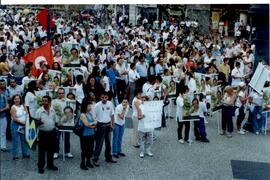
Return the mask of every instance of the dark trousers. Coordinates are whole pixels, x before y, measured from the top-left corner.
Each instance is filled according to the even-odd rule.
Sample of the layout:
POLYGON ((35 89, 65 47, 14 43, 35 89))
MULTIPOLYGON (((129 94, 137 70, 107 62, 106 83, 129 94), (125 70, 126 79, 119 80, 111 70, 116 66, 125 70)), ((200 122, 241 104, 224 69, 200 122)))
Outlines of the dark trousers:
POLYGON ((85 159, 89 162, 90 162, 90 158, 91 158, 93 154, 94 142, 94 137, 96 136, 92 135, 89 135, 91 136, 82 136, 80 137, 81 153, 81 160, 83 164, 85 163, 85 159))
POLYGON ((194 121, 194 135, 196 138, 197 139, 202 138, 200 139, 205 139, 207 135, 206 132, 205 127, 204 118, 200 118, 202 117, 198 118, 201 120, 197 121, 194 121))
POLYGON ((125 93, 126 89, 126 84, 125 80, 117 80, 116 85, 117 90, 118 102, 119 104, 122 103, 125 93))
POLYGON ((182 137, 182 133, 183 125, 185 125, 185 130, 184 134, 185 133, 184 139, 186 142, 189 138, 190 124, 191 123, 187 121, 181 122, 177 121, 178 125, 178 130, 177 128, 178 136, 178 140, 183 139, 182 137))
POLYGON ((241 124, 245 117, 244 108, 244 106, 241 106, 239 109, 239 114, 237 118, 237 129, 240 130, 241 128, 241 124))
POLYGON ((67 154, 65 153, 70 153, 70 132, 65 132, 57 131, 56 140, 55 153, 59 153, 60 149, 60 144, 61 134, 64 133, 65 138, 64 147, 65 145, 64 149, 65 147, 64 153, 67 154))
POLYGON ((233 124, 232 119, 234 108, 233 106, 223 106, 222 109, 222 130, 225 131, 226 131, 226 127, 229 133, 233 132, 233 124))
POLYGON ((53 165, 53 156, 55 147, 56 137, 56 130, 49 131, 45 131, 39 130, 39 134, 38 151, 38 167, 39 169, 43 169, 45 165, 45 153, 47 153, 47 167, 52 167, 53 165))
POLYGON ((94 157, 93 160, 98 162, 100 154, 102 149, 104 140, 105 140, 105 156, 106 160, 110 160, 112 158, 111 151, 111 128, 110 124, 112 123, 98 123, 97 125, 96 140, 96 144, 94 153, 94 157))

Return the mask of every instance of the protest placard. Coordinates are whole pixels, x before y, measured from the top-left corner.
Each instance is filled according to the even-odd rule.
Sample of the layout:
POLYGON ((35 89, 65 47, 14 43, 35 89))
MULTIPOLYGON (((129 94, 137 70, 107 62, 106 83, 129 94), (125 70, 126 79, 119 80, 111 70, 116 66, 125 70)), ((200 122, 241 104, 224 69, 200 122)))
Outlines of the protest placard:
POLYGON ((161 117, 162 113, 163 101, 146 101, 142 104, 142 108, 145 116, 143 119, 144 123, 143 124, 145 129, 152 129, 156 128, 161 127, 161 117))

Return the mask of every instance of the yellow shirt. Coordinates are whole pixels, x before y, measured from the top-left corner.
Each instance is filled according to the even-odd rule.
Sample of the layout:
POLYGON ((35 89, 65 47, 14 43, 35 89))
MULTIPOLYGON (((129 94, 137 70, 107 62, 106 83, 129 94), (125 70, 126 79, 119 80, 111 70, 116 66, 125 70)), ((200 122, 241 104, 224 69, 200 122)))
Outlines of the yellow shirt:
POLYGON ((227 82, 228 80, 228 79, 230 72, 230 66, 227 64, 222 63, 219 68, 219 71, 225 74, 226 78, 227 82))

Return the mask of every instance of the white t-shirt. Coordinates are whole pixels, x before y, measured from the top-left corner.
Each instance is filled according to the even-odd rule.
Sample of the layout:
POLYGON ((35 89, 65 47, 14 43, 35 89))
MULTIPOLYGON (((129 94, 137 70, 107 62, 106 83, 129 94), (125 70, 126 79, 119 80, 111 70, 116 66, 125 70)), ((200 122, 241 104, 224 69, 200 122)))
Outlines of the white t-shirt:
POLYGON ((245 96, 245 95, 244 91, 240 91, 238 94, 238 96, 236 100, 235 106, 240 107, 242 106, 242 103, 240 99, 241 97, 244 98, 245 96))
POLYGON ((84 100, 84 94, 83 87, 82 83, 81 85, 75 84, 74 88, 76 88, 76 99, 81 105, 83 98, 84 100))
POLYGON ((176 121, 180 121, 178 122, 182 121, 183 117, 183 112, 184 100, 182 96, 178 96, 176 100, 176 121))
POLYGON ((106 76, 104 76, 101 80, 100 82, 103 87, 105 90, 105 92, 109 92, 110 88, 109 83, 109 78, 106 76))
MULTIPOLYGON (((231 76, 238 77, 243 77, 243 75, 240 70, 235 67, 232 71, 231 76)), ((236 79, 232 78, 232 85, 231 83, 232 87, 237 87, 241 81, 241 79, 236 79)))
POLYGON ((104 105, 101 101, 97 103, 94 107, 93 116, 96 117, 97 121, 101 123, 107 123, 111 122, 111 116, 114 115, 114 107, 111 101, 107 101, 106 105, 105 103, 104 105))
POLYGON ((189 92, 193 93, 197 90, 196 83, 195 79, 191 78, 188 83, 189 92))
POLYGON ((153 100, 153 99, 155 95, 155 91, 153 85, 149 84, 150 83, 145 83, 142 88, 143 94, 143 95, 148 97, 150 99, 148 100, 153 100))
POLYGON ((122 114, 123 110, 123 108, 122 104, 120 104, 116 107, 114 116, 115 118, 115 123, 121 126, 125 124, 125 119, 128 113, 128 109, 130 108, 127 107, 124 113, 124 116, 122 120, 121 118, 117 115, 122 114))
POLYGON ((36 96, 31 92, 27 92, 26 96, 25 97, 25 106, 30 108, 29 109, 30 116, 36 118, 36 115, 37 105, 35 100, 36 96))

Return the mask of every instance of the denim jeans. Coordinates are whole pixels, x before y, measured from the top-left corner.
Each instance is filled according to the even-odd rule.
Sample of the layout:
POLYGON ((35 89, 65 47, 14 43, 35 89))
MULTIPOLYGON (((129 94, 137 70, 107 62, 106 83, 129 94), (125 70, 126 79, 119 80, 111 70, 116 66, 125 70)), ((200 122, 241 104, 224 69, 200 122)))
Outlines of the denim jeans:
POLYGON ((115 125, 113 133, 113 154, 118 155, 120 152, 121 154, 121 150, 122 138, 124 133, 125 125, 121 125, 123 126, 116 124, 115 125))
POLYGON ((5 149, 6 147, 6 137, 7 123, 7 118, 5 117, 1 117, 0 120, 0 127, 1 141, 1 149, 5 149))
POLYGON ((256 132, 260 132, 262 128, 265 124, 265 118, 263 113, 262 115, 262 107, 260 106, 255 106, 253 111, 252 114, 253 130, 254 134, 256 132))
POLYGON ((18 157, 18 142, 20 138, 20 142, 22 151, 22 155, 24 156, 28 156, 29 154, 29 149, 27 143, 26 144, 25 134, 20 134, 22 133, 17 132, 19 125, 13 121, 11 122, 12 134, 12 153, 13 157, 18 157))
POLYGON ((93 160, 98 162, 100 154, 101 153, 104 141, 105 141, 105 156, 106 160, 108 160, 112 159, 111 150, 111 128, 110 123, 99 123, 98 121, 97 127, 96 138, 96 142, 95 147, 93 160))

